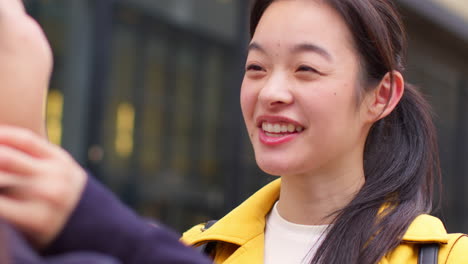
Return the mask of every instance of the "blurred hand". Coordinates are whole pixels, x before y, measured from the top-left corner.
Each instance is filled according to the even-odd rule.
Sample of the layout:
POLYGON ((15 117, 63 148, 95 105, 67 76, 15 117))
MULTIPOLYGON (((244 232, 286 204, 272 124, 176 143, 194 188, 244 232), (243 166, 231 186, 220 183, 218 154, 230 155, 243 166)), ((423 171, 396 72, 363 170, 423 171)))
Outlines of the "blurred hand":
POLYGON ((86 180, 86 173, 74 160, 68 153, 26 129, 4 126, 0 126, 0 217, 8 221, 19 229, 36 247, 41 248, 50 243, 61 230, 80 199, 86 180))

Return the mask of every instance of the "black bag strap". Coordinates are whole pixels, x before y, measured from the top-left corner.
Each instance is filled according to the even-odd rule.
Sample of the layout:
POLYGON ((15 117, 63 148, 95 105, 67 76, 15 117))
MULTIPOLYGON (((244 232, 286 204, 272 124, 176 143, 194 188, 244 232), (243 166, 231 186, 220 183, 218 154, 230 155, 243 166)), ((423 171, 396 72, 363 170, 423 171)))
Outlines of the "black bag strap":
MULTIPOLYGON (((210 241, 212 242, 208 242, 197 247, 196 246, 197 251, 207 255, 211 255, 216 246, 217 241, 210 241)), ((211 220, 206 222, 202 229, 202 232, 206 231, 209 228, 217 222, 217 220, 211 220)))
POLYGON ((419 251, 418 264, 437 264, 438 262, 438 258, 439 244, 421 244, 419 251))

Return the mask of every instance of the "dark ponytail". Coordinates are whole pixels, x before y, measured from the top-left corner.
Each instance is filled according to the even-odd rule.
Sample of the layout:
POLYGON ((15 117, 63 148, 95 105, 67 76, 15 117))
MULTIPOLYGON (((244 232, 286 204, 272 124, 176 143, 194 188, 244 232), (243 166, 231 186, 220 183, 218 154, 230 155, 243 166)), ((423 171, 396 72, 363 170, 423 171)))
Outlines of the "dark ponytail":
POLYGON ((405 93, 399 104, 390 115, 374 124, 369 133, 366 143, 364 157, 364 168, 366 179, 364 186, 348 206, 339 212, 333 225, 315 257, 312 263, 376 263, 388 252, 399 244, 404 233, 414 218, 420 214, 430 212, 432 205, 433 184, 434 172, 438 170, 438 157, 435 130, 430 113, 430 107, 414 86, 406 85, 405 93))
MULTIPOLYGON (((399 103, 389 115, 373 124, 367 137, 364 153, 364 170, 366 181, 362 188, 351 202, 336 214, 332 225, 311 263, 336 263, 365 264, 376 263, 388 252, 399 244, 410 223, 420 214, 431 212, 432 204, 434 180, 439 180, 440 174, 436 132, 432 119, 431 109, 428 103, 414 86, 405 83, 405 92, 399 103)), ((360 55, 363 79, 362 90, 356 93, 361 95, 374 87, 388 73, 392 76, 393 71, 403 72, 406 49, 406 34, 398 13, 391 0, 322 0, 342 16, 353 36, 355 48, 360 55)), ((252 37, 263 13, 274 0, 258 0, 253 4, 250 25, 252 37)))

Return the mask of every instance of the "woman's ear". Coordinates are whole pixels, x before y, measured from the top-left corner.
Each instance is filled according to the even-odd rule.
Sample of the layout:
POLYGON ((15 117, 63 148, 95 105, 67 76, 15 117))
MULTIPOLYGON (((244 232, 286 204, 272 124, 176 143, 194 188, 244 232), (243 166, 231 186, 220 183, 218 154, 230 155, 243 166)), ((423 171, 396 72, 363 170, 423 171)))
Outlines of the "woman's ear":
POLYGON ((368 111, 368 115, 369 121, 374 122, 385 117, 391 113, 399 102, 404 92, 405 87, 404 83, 404 79, 401 73, 397 71, 393 71, 392 74, 388 73, 383 77, 381 81, 375 89, 368 94, 367 103, 368 111))

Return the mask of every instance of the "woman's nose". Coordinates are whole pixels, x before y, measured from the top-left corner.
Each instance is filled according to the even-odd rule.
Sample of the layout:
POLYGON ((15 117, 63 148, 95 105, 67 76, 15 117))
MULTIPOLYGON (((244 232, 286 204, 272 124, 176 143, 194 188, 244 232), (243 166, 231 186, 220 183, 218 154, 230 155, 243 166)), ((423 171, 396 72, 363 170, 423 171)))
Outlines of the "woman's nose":
POLYGON ((293 95, 290 89, 290 84, 287 79, 287 78, 278 74, 275 76, 271 76, 261 89, 259 93, 259 101, 265 106, 269 108, 276 107, 293 103, 294 99, 293 95))

